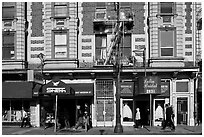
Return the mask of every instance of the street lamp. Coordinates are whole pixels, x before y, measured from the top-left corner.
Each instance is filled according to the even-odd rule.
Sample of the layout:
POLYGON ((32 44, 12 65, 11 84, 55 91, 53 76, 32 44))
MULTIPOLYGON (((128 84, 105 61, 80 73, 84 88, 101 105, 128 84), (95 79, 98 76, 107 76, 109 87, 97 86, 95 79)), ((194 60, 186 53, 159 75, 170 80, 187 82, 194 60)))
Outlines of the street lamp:
POLYGON ((42 53, 41 53, 36 56, 40 59, 41 63, 41 74, 43 74, 44 62, 45 61, 44 58, 45 55, 42 53))

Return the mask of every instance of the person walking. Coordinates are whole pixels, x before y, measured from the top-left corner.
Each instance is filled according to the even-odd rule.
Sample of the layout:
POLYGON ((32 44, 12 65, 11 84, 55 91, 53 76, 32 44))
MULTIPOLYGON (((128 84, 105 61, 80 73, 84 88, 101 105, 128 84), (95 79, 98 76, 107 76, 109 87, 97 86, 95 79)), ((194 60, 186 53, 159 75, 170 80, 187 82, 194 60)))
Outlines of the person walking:
POLYGON ((47 113, 44 107, 42 105, 41 110, 41 124, 45 130, 47 128, 46 123, 47 113))
POLYGON ((168 104, 165 105, 166 109, 166 118, 163 125, 162 130, 165 130, 166 127, 169 123, 169 127, 170 126, 172 131, 175 131, 175 128, 172 118, 174 116, 172 107, 168 106, 170 105, 168 104))
POLYGON ((87 103, 85 103, 85 107, 84 111, 85 109, 84 114, 84 120, 85 128, 85 132, 87 132, 89 130, 90 126, 89 120, 90 118, 90 111, 89 107, 87 103))
POLYGON ((138 107, 136 110, 136 114, 135 118, 136 122, 136 126, 134 127, 138 128, 139 126, 143 127, 141 126, 141 122, 140 109, 138 107))
POLYGON ((79 126, 82 126, 82 128, 84 124, 83 121, 83 114, 81 108, 81 107, 79 104, 77 107, 77 115, 78 119, 76 123, 74 128, 72 129, 74 130, 78 129, 79 126))
POLYGON ((23 115, 21 116, 23 116, 21 125, 21 129, 22 127, 26 127, 28 124, 29 127, 33 127, 32 126, 30 122, 30 120, 29 113, 24 110, 23 111, 23 115))

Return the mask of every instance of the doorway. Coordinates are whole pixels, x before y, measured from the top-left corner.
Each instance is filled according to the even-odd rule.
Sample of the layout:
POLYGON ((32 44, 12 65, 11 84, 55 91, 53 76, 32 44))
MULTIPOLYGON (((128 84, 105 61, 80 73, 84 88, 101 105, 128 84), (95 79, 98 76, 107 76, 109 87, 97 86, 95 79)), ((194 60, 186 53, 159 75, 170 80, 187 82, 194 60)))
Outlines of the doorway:
POLYGON ((140 100, 138 101, 136 101, 136 105, 135 106, 140 109, 141 120, 141 124, 145 126, 149 125, 150 119, 150 105, 149 101, 144 100, 146 101, 140 100))
POLYGON ((187 110, 188 106, 187 104, 188 102, 188 98, 186 97, 180 97, 178 98, 177 99, 177 124, 183 125, 187 125, 188 112, 188 108, 187 110))

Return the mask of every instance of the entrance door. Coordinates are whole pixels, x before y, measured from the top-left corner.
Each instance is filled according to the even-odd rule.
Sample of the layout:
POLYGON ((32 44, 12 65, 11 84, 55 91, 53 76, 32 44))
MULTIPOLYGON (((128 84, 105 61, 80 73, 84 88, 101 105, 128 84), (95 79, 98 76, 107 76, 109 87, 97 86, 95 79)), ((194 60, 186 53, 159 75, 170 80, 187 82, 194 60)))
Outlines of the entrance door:
POLYGON ((97 126, 113 126, 114 114, 114 102, 113 85, 113 81, 111 80, 97 80, 96 83, 96 114, 97 126))
POLYGON ((99 99, 101 100, 97 100, 97 126, 112 126, 113 123, 112 122, 114 118, 114 103, 113 99, 99 99))
POLYGON ((140 101, 136 101, 136 106, 135 104, 136 108, 139 108, 140 110, 141 120, 141 124, 144 125, 149 125, 150 117, 150 107, 149 103, 150 105, 149 101, 142 101, 138 100, 140 101))
POLYGON ((177 98, 177 124, 186 125, 187 125, 187 121, 188 113, 186 112, 188 112, 187 108, 188 104, 187 106, 188 98, 186 97, 180 97, 182 98, 177 98))

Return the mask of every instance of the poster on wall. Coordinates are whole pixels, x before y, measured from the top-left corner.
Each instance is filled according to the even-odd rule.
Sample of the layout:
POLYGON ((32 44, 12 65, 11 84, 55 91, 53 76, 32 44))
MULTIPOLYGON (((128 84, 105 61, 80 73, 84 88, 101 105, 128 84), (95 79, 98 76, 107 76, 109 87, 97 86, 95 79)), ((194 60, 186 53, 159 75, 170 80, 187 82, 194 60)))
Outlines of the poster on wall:
POLYGON ((139 80, 138 84, 139 89, 138 93, 141 94, 161 94, 161 79, 157 76, 149 76, 145 77, 140 77, 139 80))

